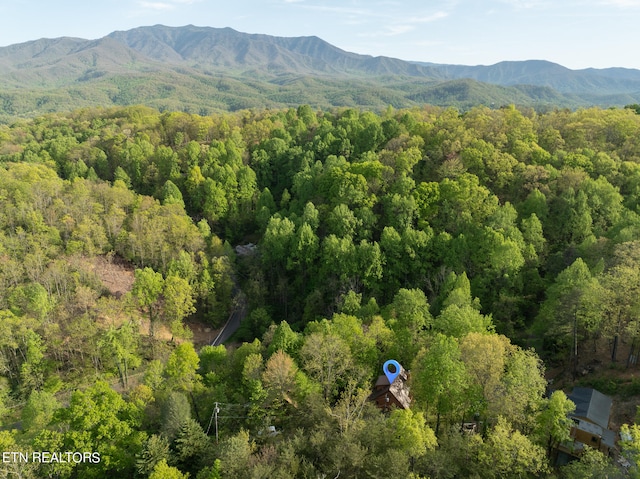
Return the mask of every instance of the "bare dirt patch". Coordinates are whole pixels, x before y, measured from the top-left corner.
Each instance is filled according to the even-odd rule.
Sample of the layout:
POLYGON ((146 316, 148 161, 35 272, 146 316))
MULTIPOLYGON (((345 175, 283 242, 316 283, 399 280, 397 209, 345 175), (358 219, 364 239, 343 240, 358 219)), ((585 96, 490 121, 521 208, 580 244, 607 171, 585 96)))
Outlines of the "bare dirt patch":
POLYGON ((96 256, 88 266, 90 270, 95 273, 109 293, 117 297, 119 297, 131 291, 134 281, 134 275, 135 267, 119 256, 96 256))
MULTIPOLYGON (((118 300, 132 289, 135 277, 135 266, 115 254, 106 256, 97 256, 86 260, 83 264, 84 269, 91 273, 95 274, 107 292, 118 300)), ((222 328, 215 328, 205 323, 188 319, 186 324, 193 334, 192 341, 196 347, 200 347, 211 344, 222 328)), ((171 341, 172 337, 171 331, 167 325, 162 324, 157 327, 155 338, 162 341, 171 341)), ((147 336, 149 332, 148 319, 142 318, 140 325, 140 333, 147 336)), ((124 314, 119 320, 124 321, 124 314)), ((180 342, 176 337, 176 342, 180 342)))
MULTIPOLYGON (((187 321, 186 326, 192 331, 193 335, 191 341, 197 349, 204 346, 211 344, 222 328, 215 329, 205 323, 193 321, 187 321)), ((179 338, 174 338, 167 324, 161 324, 156 326, 155 339, 158 340, 168 342, 172 340, 176 343, 180 343, 184 341, 179 338)), ((148 319, 143 319, 140 324, 140 333, 143 335, 149 335, 149 323, 148 319)))
POLYGON ((191 330, 193 334, 192 341, 196 347, 200 347, 210 345, 217 336, 222 328, 213 328, 209 325, 205 323, 199 322, 188 322, 187 325, 191 330))

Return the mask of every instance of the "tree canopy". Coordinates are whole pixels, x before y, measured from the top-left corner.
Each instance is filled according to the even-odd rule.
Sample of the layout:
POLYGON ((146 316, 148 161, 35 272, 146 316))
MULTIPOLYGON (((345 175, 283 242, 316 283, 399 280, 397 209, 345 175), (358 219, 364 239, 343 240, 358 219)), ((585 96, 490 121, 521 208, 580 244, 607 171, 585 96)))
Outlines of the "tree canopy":
MULTIPOLYGON (((136 107, 79 110, 19 121, 0 129, 0 446, 9 451, 96 451, 101 463, 12 464, 7 473, 27 477, 390 477, 588 477, 588 467, 611 475, 611 463, 595 451, 586 451, 580 461, 558 471, 550 461, 553 448, 567 439, 572 404, 562 390, 546 395, 545 366, 567 371, 572 385, 595 354, 614 369, 635 368, 640 341, 640 146, 640 118, 633 108, 535 111, 529 109, 476 107, 466 111, 428 106, 376 113, 348 108, 320 111, 302 106, 283 110, 248 110, 204 116, 136 107), (381 412, 368 399, 387 359, 397 359, 407 372, 412 407, 381 412), (243 323, 227 346, 211 346, 212 337, 232 315, 243 323), (470 422, 477 424, 476 435, 460 432, 470 422)), ((637 425, 627 425, 624 449, 633 458, 637 425)), ((611 393, 617 381, 600 381, 611 393)))

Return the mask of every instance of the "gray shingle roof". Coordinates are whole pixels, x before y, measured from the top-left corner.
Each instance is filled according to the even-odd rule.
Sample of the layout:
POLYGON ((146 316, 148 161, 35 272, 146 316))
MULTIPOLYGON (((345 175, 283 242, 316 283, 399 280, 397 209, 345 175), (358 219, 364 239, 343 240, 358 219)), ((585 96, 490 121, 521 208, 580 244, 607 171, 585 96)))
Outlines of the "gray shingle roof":
POLYGON ((576 409, 572 416, 586 419, 598 425, 604 429, 608 428, 610 415, 612 404, 612 399, 596 390, 591 388, 575 387, 572 392, 568 397, 572 401, 576 404, 576 409))

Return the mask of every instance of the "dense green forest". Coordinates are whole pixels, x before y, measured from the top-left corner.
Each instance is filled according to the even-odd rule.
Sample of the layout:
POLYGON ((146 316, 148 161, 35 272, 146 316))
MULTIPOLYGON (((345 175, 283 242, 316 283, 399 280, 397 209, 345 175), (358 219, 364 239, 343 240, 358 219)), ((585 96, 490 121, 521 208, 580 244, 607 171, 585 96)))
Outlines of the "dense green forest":
POLYGON ((634 361, 640 347, 640 117, 634 109, 555 110, 544 114, 513 108, 459 110, 429 107, 374 113, 352 109, 318 111, 304 105, 286 110, 250 110, 207 116, 134 107, 78 110, 68 114, 53 114, 0 127, 0 450, 25 454, 36 451, 96 453, 100 460, 1 461, 0 477, 45 478, 365 478, 638 477, 640 429, 630 417, 620 447, 633 462, 627 472, 596 450, 587 451, 580 460, 556 469, 548 458, 554 445, 568 439, 572 404, 561 389, 547 395, 546 371, 554 368, 567 386, 581 383, 627 399, 640 394, 634 361), (410 371, 412 408, 383 413, 367 400, 385 360, 394 358, 410 371), (192 337, 198 324, 219 329, 232 311, 243 308, 248 314, 228 346, 209 346, 192 337), (461 423, 471 420, 480 426, 476 434, 461 434, 461 423), (581 370, 597 367, 605 372, 600 376, 583 376, 581 370), (108 278, 130 279, 116 288, 108 278), (257 244, 237 254, 235 245, 257 244))

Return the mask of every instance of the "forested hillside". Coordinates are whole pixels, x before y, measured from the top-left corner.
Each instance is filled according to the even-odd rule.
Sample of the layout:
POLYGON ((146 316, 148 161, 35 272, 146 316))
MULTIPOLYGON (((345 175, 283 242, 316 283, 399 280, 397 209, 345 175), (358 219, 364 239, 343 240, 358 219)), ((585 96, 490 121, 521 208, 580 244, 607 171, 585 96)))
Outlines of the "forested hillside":
POLYGON ((556 469, 550 460, 554 446, 568 439, 570 422, 565 415, 575 407, 560 389, 548 395, 545 371, 552 368, 570 384, 594 385, 629 398, 640 392, 635 362, 640 338, 640 117, 634 109, 557 110, 544 114, 513 108, 459 110, 429 107, 374 113, 352 109, 318 111, 302 106, 286 110, 255 110, 207 116, 134 107, 78 110, 68 114, 51 114, 0 128, 0 449, 25 454, 39 451, 96 453, 91 459, 36 462, 2 460, 0 477, 41 478, 285 478, 622 477, 639 472, 640 430, 631 416, 619 449, 636 462, 625 472, 597 450, 586 451, 581 460, 556 469), (395 359, 410 371, 411 409, 382 412, 367 399, 387 359, 395 359), (218 329, 238 307, 249 311, 231 344, 216 347, 197 343, 196 324, 218 329), (625 380, 582 377, 580 372, 595 365, 628 373, 625 380), (475 422, 477 433, 460 433, 464 422, 475 422), (132 280, 114 288, 116 271, 132 280), (235 245, 257 244, 236 254, 235 245))
POLYGON ((115 32, 96 40, 64 37, 31 41, 0 48, 0 124, 11 123, 17 119, 87 107, 122 106, 142 104, 164 111, 182 111, 204 115, 219 112, 255 108, 286 108, 308 103, 315 108, 354 107, 381 112, 388 104, 398 108, 409 108, 426 103, 467 109, 479 104, 498 106, 511 104, 529 106, 541 112, 558 107, 620 106, 640 102, 640 70, 618 68, 572 70, 553 63, 541 61, 504 62, 489 66, 474 66, 423 64, 381 56, 360 55, 342 50, 316 37, 282 37, 238 32, 230 28, 156 25, 115 32))

